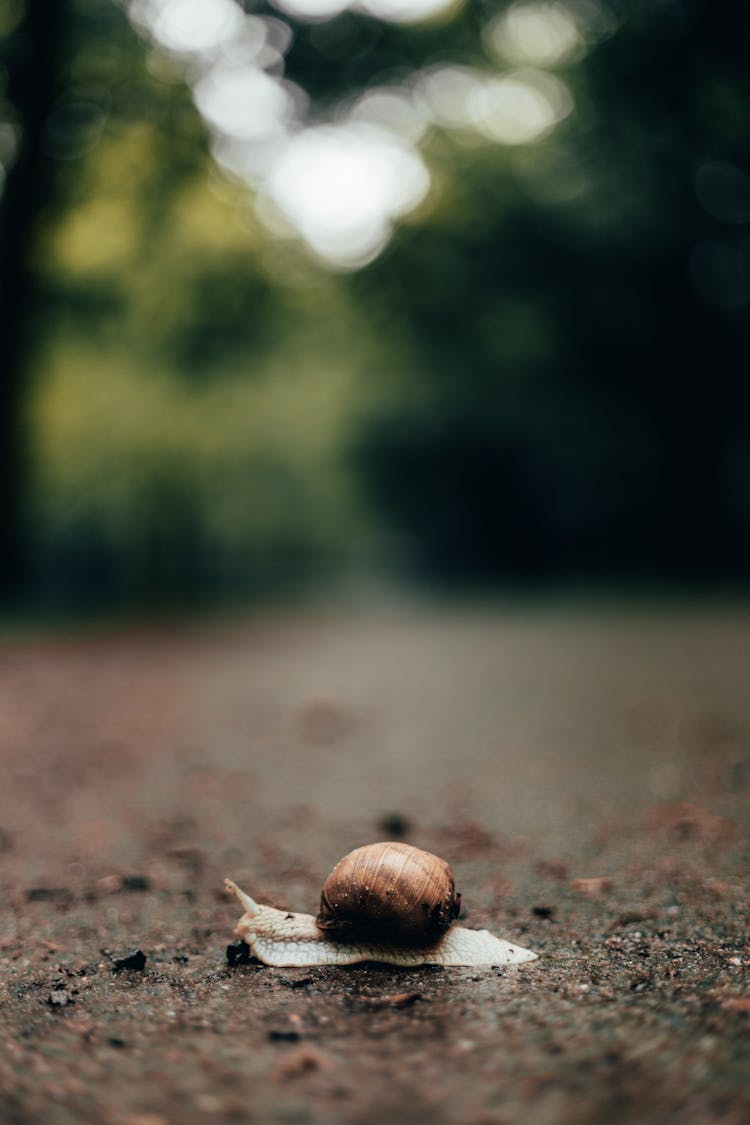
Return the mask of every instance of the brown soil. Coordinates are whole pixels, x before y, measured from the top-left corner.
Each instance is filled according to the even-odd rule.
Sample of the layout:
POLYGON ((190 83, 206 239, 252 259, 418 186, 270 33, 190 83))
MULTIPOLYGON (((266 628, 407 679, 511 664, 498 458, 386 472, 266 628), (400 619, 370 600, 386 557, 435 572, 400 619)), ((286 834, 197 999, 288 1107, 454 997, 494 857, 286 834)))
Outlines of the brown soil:
POLYGON ((750 613, 746 608, 692 608, 678 612, 538 610, 310 612, 231 625, 119 631, 77 637, 7 638, 0 650, 0 948, 0 1121, 150 1125, 228 1122, 585 1125, 596 1122, 740 1125, 750 1119, 748 910, 750 755, 750 613), (238 910, 221 889, 224 874, 274 906, 313 910, 326 872, 350 847, 398 835, 440 854, 454 866, 469 925, 486 926, 541 953, 540 961, 513 970, 275 969, 226 962, 238 910))

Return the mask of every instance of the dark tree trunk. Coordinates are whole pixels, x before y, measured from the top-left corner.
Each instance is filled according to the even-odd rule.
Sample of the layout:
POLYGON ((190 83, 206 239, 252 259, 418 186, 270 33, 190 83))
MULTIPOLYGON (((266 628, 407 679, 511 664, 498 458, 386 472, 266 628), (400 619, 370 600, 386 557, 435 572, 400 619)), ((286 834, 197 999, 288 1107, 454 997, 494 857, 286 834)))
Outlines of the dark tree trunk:
POLYGON ((6 43, 7 95, 15 113, 18 130, 18 152, 8 173, 0 208, 0 602, 7 601, 22 590, 26 576, 27 530, 23 513, 28 473, 27 437, 23 427, 23 402, 27 364, 39 309, 31 264, 31 252, 37 215, 52 191, 51 169, 43 153, 44 125, 57 95, 68 0, 26 0, 24 19, 6 43))

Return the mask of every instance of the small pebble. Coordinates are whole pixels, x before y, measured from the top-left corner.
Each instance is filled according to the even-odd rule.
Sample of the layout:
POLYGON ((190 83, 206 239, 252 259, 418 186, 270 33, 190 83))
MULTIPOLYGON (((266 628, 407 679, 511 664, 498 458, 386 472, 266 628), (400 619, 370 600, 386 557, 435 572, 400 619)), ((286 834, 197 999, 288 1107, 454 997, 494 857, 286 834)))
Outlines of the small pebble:
POLYGON ((574 891, 592 897, 596 897, 601 896, 611 890, 612 884, 610 879, 606 877, 601 876, 597 877, 577 878, 572 880, 569 887, 574 891))
POLYGON ((422 999, 422 994, 418 992, 405 992, 396 994, 383 996, 371 996, 364 994, 360 994, 354 998, 367 1007, 376 1009, 381 1008, 392 1008, 399 1009, 407 1007, 422 999))
POLYGON ((50 992, 47 999, 47 1003, 50 1007, 57 1008, 64 1008, 74 1003, 73 998, 69 996, 67 992, 61 989, 57 989, 50 992))
POLYGON ((721 1000, 721 1007, 723 1010, 743 1013, 750 1013, 750 997, 731 997, 721 1000))
POLYGON ((151 881, 147 876, 138 874, 122 876, 122 889, 133 891, 148 891, 151 887, 151 881))
POLYGON ((410 834, 412 830, 412 823, 407 817, 397 812, 391 812, 383 815, 379 821, 379 828, 390 838, 398 840, 403 838, 410 834))
POLYGON ((70 890, 65 887, 37 887, 28 889, 26 896, 28 902, 55 902, 62 905, 69 904, 72 900, 73 896, 70 890))
POLYGON ((110 874, 97 880, 95 887, 98 894, 108 895, 117 893, 122 889, 123 883, 122 877, 116 874, 110 874))
POLYGON ((121 957, 112 956, 111 960, 115 971, 131 970, 132 971, 143 971, 146 963, 146 956, 140 949, 136 949, 121 957))
POLYGON ((226 947, 226 958, 229 965, 245 964, 249 962, 251 957, 250 947, 243 940, 239 939, 226 947))
POLYGON ((318 1070, 325 1070, 330 1069, 330 1060, 312 1047, 301 1046, 282 1059, 276 1071, 276 1078, 287 1079, 318 1070))
POLYGON ((280 977, 278 983, 282 986, 292 989, 300 989, 305 988, 311 983, 313 978, 308 975, 307 976, 287 977, 280 977))
POLYGON ((544 905, 536 905, 532 907, 532 913, 536 916, 543 919, 550 919, 554 917, 555 911, 555 907, 544 905))
POLYGON ((653 915, 649 909, 635 908, 621 912, 617 920, 613 925, 619 924, 624 926, 648 920, 653 915))

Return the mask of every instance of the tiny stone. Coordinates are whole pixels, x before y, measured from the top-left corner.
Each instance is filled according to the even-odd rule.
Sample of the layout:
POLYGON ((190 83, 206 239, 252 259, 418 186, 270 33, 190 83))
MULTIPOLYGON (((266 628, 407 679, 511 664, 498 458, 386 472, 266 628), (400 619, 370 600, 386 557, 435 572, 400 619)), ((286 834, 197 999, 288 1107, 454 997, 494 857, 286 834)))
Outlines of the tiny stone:
POLYGON ((313 1048, 302 1046, 283 1058, 276 1071, 276 1077, 283 1079, 292 1078, 313 1071, 324 1069, 330 1069, 329 1059, 313 1048))
POLYGON ((279 984, 290 989, 297 989, 306 988, 311 982, 313 978, 309 976, 302 976, 298 977, 288 977, 279 979, 279 984))
POLYGON ((227 962, 231 965, 244 964, 249 962, 251 954, 250 947, 243 940, 239 939, 226 947, 226 956, 227 962))
POLYGON ((650 916, 650 911, 639 908, 633 908, 622 912, 617 919, 620 925, 629 925, 647 920, 650 916))
POLYGON ((59 989, 51 991, 47 999, 47 1003, 50 1007, 57 1008, 63 1008, 75 1002, 64 990, 59 989))
POLYGON ((721 1007, 723 1010, 741 1013, 750 1013, 750 997, 729 997, 721 1000, 721 1007))
POLYGON ((605 894, 611 890, 612 884, 610 879, 602 876, 595 877, 577 878, 571 881, 570 886, 573 891, 578 892, 591 897, 597 897, 605 894))
POLYGON ((543 919, 551 919, 555 913, 555 907, 544 905, 536 905, 532 907, 532 913, 536 916, 543 919))
POLYGON ((383 1004, 395 1008, 402 1008, 407 1007, 422 999, 421 993, 417 992, 407 992, 381 998, 383 1004))
POLYGON ((136 949, 131 952, 121 957, 112 956, 111 960, 115 971, 129 970, 136 971, 143 971, 146 963, 146 956, 140 949, 136 949))
POLYGON ((110 874, 97 880, 95 886, 98 893, 107 895, 117 893, 122 889, 123 881, 120 875, 114 874, 110 874))
POLYGON ((133 891, 146 891, 151 888, 151 884, 150 880, 147 876, 138 874, 122 876, 122 889, 133 891))
POLYGON ((397 994, 382 996, 370 996, 362 993, 354 998, 369 1008, 375 1009, 382 1008, 394 1008, 398 1009, 408 1007, 422 999, 422 994, 418 992, 405 992, 397 994))
POLYGON ((397 812, 391 812, 383 815, 380 820, 379 825, 383 832, 393 839, 401 839, 407 836, 412 830, 412 823, 407 817, 397 812))
POLYGON ((73 897, 71 891, 65 887, 35 887, 28 890, 26 896, 28 902, 56 902, 60 904, 69 904, 73 897))
POLYGON ((268 1034, 269 1040, 273 1042, 280 1041, 297 1042, 300 1038, 300 1033, 295 1030, 271 1030, 268 1034))

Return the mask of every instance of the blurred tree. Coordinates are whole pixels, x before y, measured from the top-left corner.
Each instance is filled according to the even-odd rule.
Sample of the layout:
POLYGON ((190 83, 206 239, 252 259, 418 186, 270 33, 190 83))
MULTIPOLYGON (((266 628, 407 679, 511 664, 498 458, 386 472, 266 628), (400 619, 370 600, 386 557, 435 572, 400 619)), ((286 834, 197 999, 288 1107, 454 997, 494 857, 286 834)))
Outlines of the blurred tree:
POLYGON ((465 579, 562 573, 683 577, 746 576, 750 557, 750 386, 746 374, 750 300, 749 209, 750 120, 744 110, 750 91, 745 42, 736 35, 740 11, 677 3, 628 6, 621 30, 566 75, 575 88, 578 109, 551 141, 523 151, 460 149, 444 141, 433 144, 432 161, 439 170, 445 201, 353 282, 381 326, 397 318, 419 361, 400 368, 390 404, 374 412, 355 441, 355 459, 378 505, 396 521, 423 571, 465 579))
POLYGON ((31 261, 31 245, 35 221, 54 191, 43 149, 45 132, 60 86, 69 12, 66 0, 28 0, 23 4, 5 3, 3 37, 0 41, 0 65, 5 73, 5 86, 0 91, 0 117, 6 118, 6 129, 12 123, 16 145, 2 189, 2 206, 0 210, 0 599, 17 590, 24 572, 24 525, 23 512, 28 459, 23 422, 23 390, 33 326, 34 285, 31 261))
POLYGON ((161 434, 153 433, 154 463, 137 463, 143 428, 136 402, 149 403, 148 384, 164 389, 163 371, 173 368, 186 377, 214 375, 229 362, 245 367, 267 344, 274 304, 266 270, 255 248, 232 221, 232 204, 211 207, 206 133, 180 74, 167 65, 159 72, 119 5, 110 0, 15 3, 3 27, 3 59, 8 75, 0 118, 13 123, 19 146, 8 167, 0 208, 2 227, 2 372, 0 506, 0 598, 17 594, 24 580, 62 597, 120 596, 179 587, 180 575, 193 589, 204 574, 201 515, 187 485, 190 453, 164 477, 170 442, 180 426, 178 395, 161 420, 161 434), (145 378, 134 377, 117 419, 117 375, 125 354, 145 378), (135 508, 123 502, 122 472, 144 493, 135 508), (129 464, 111 460, 125 426, 130 426, 129 464), (69 372, 63 385, 49 375, 63 364, 69 372))
MULTIPOLYGON (((6 0, 2 118, 17 121, 20 144, 2 195, 2 472, 0 564, 5 591, 20 574, 19 523, 24 508, 36 588, 77 597, 200 592, 315 564, 371 528, 355 491, 363 486, 386 532, 395 527, 421 570, 451 578, 494 580, 508 574, 738 574, 750 560, 750 441, 746 358, 750 290, 748 74, 735 3, 718 9, 687 1, 616 3, 619 30, 584 57, 559 64, 576 112, 548 138, 532 145, 490 145, 473 135, 431 129, 424 146, 435 182, 428 203, 407 221, 383 256, 355 275, 332 278, 264 229, 249 209, 249 191, 217 176, 203 123, 175 61, 136 36, 115 0, 6 0), (33 488, 23 484, 33 453, 33 488)), ((486 21, 506 4, 468 3, 449 19, 412 27, 393 26, 352 11, 313 24, 294 20, 285 73, 305 89, 322 115, 372 85, 407 83, 413 71, 435 62, 491 67, 482 36, 486 21)), ((252 10, 279 18, 279 10, 260 2, 252 10)))

